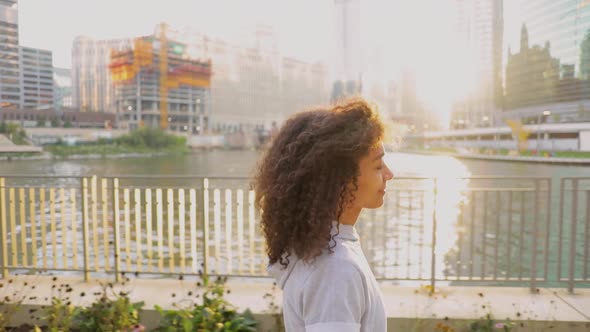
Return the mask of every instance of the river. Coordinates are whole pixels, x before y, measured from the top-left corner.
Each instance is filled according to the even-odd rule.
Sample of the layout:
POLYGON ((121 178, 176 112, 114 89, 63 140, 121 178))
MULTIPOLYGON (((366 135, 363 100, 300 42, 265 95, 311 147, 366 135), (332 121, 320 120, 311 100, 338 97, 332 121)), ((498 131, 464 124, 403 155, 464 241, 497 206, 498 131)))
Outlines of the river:
MULTIPOLYGON (((476 276, 496 279, 530 276, 532 239, 536 237, 539 254, 536 276, 555 281, 567 273, 566 259, 569 248, 569 226, 565 226, 560 242, 558 219, 559 201, 558 179, 565 177, 590 177, 590 167, 470 160, 464 160, 443 156, 417 155, 392 152, 386 154, 385 161, 398 179, 406 177, 434 177, 438 178, 437 215, 436 275, 440 279, 476 276), (542 177, 553 179, 552 196, 548 197, 548 187, 538 187, 539 197, 535 196, 534 182, 517 178, 542 177), (497 177, 492 180, 462 179, 479 176, 497 177), (538 237, 531 227, 538 220, 538 237), (559 245, 563 250, 562 256, 557 256, 559 245), (521 192, 512 191, 516 188, 529 190, 521 192), (492 186, 500 191, 488 191, 492 186), (556 275, 560 266, 562 275, 556 275), (474 193, 468 189, 478 189, 474 193)), ((430 274, 433 200, 431 181, 399 180, 390 183, 384 208, 362 214, 359 229, 369 260, 379 277, 393 279, 409 279, 428 280, 430 274)), ((196 151, 186 155, 142 158, 111 158, 80 160, 20 160, 0 162, 0 175, 32 175, 14 182, 19 184, 52 185, 55 179, 39 179, 35 175, 70 176, 96 175, 100 176, 149 176, 150 180, 134 180, 134 186, 166 187, 170 182, 157 176, 251 177, 261 154, 255 151, 196 151)), ((585 241, 578 240, 578 256, 587 245, 585 241)), ((576 261, 576 273, 581 276, 582 258, 576 261)), ((580 222, 581 228, 588 217, 586 211, 580 222)), ((571 215, 566 211, 565 220, 571 215)), ((256 262, 263 262, 259 256, 256 262)))

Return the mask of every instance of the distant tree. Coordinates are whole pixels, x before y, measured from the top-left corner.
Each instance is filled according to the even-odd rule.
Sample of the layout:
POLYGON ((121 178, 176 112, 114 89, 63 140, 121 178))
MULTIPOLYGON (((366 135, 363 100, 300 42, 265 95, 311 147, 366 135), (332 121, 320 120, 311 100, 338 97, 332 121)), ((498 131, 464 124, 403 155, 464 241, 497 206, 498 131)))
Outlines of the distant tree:
POLYGON ((58 116, 53 116, 51 119, 51 127, 55 127, 54 128, 59 126, 59 121, 57 117, 58 116))

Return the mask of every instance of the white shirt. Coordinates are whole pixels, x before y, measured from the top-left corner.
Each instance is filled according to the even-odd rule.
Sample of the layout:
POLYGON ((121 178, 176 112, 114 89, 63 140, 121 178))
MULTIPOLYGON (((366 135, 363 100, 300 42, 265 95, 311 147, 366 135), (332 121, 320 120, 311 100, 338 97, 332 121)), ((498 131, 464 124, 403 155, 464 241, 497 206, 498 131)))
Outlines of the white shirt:
MULTIPOLYGON (((287 332, 386 332, 386 317, 379 287, 363 253, 361 248, 358 234, 353 226, 340 224, 338 235, 334 238, 336 245, 330 254, 327 250, 310 264, 298 259, 292 255, 289 259, 289 265, 285 269, 278 263, 269 267, 269 273, 277 279, 278 284, 283 290, 283 311, 285 326, 287 332)), ((332 234, 336 234, 336 222, 332 228, 332 234)))

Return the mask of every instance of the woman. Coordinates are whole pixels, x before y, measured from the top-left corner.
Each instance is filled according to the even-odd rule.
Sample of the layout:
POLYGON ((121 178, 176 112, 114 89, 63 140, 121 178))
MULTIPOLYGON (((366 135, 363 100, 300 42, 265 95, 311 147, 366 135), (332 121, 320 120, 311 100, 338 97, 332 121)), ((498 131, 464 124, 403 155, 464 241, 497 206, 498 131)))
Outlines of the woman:
POLYGON ((387 181, 394 177, 383 161, 384 152, 382 143, 384 127, 376 112, 363 99, 352 99, 328 109, 321 109, 299 113, 287 120, 274 139, 262 160, 254 185, 257 205, 262 210, 261 227, 266 240, 270 274, 274 276, 283 291, 283 312, 287 332, 305 331, 340 332, 355 331, 386 332, 386 317, 379 287, 362 251, 354 225, 363 208, 377 208, 382 205, 387 181))

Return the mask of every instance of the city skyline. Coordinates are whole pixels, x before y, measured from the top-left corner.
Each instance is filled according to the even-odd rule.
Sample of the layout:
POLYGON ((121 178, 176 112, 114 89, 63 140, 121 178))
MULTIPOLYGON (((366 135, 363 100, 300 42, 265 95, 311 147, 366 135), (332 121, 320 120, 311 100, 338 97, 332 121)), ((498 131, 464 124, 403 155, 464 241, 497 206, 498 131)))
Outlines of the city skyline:
MULTIPOLYGON (((50 4, 37 0, 20 0, 18 4, 19 22, 19 44, 35 48, 52 50, 54 67, 71 68, 72 45, 76 36, 86 36, 97 41, 153 34, 158 22, 167 22, 173 30, 205 35, 245 47, 255 47, 257 30, 261 25, 275 36, 280 55, 310 63, 320 62, 327 65, 332 78, 338 75, 337 11, 333 0, 318 1, 286 2, 280 5, 268 0, 258 0, 248 6, 224 0, 220 2, 177 0, 168 6, 152 2, 127 1, 121 4, 109 0, 99 3, 87 1, 59 0, 50 4), (57 17, 64 20, 63 24, 51 24, 57 17), (74 14, 64 16, 65 12, 74 14)), ((469 94, 478 78, 482 64, 471 60, 474 51, 463 45, 453 26, 457 13, 450 0, 440 1, 427 0, 386 3, 375 0, 366 0, 360 8, 360 28, 361 40, 359 53, 363 91, 370 99, 372 90, 382 95, 393 82, 402 82, 402 72, 412 71, 415 75, 416 95, 425 109, 438 115, 444 127, 448 124, 453 102, 469 94)), ((518 0, 505 3, 503 25, 504 39, 501 43, 502 90, 505 90, 505 76, 507 61, 506 47, 514 46, 514 32, 527 17, 522 12, 523 1, 518 0)), ((588 5, 583 2, 577 10, 588 5)), ((489 116, 479 116, 485 120, 489 116)))
MULTIPOLYGON (((272 27, 277 36, 279 52, 284 56, 295 58, 310 63, 322 62, 326 64, 332 77, 336 75, 337 67, 336 16, 334 0, 314 1, 291 1, 282 3, 266 0, 258 0, 248 5, 223 0, 219 2, 177 0, 166 6, 152 2, 106 0, 99 3, 88 1, 58 0, 50 3, 37 0, 19 0, 19 16, 20 44, 53 51, 54 67, 72 68, 71 54, 74 39, 79 35, 98 40, 107 40, 152 34, 157 24, 163 21, 169 24, 175 30, 208 35, 233 43, 253 42, 257 23, 272 27), (58 16, 61 24, 53 23, 58 16), (206 15, 194 14, 205 11, 206 15), (140 14, 135 14, 140 7, 140 14)), ((367 91, 386 90, 392 81, 398 81, 402 71, 409 67, 416 72, 418 93, 427 106, 435 112, 442 114, 443 121, 448 115, 452 98, 459 93, 457 86, 445 84, 446 78, 453 73, 451 69, 459 63, 456 48, 446 46, 449 42, 455 45, 450 25, 453 15, 450 0, 438 1, 431 0, 388 2, 365 0, 360 9, 360 30, 361 40, 359 54, 363 88, 367 91), (452 64, 448 66, 439 66, 432 58, 433 49, 437 50, 438 59, 452 64), (436 27, 437 38, 433 38, 432 26, 436 27), (423 10, 425 6, 431 7, 428 11, 423 10)))
POLYGON ((20 43, 32 47, 51 50, 54 55, 54 66, 71 68, 71 50, 74 39, 80 35, 96 39, 113 39, 152 34, 157 24, 164 22, 179 30, 202 33, 237 43, 244 37, 244 33, 253 33, 256 24, 272 25, 283 42, 280 46, 283 53, 310 61, 316 61, 326 57, 328 52, 325 42, 332 33, 333 27, 325 23, 325 29, 317 29, 331 14, 331 2, 321 4, 306 0, 297 3, 292 2, 284 8, 269 0, 256 0, 257 6, 248 6, 241 2, 231 3, 227 0, 213 2, 201 1, 175 0, 173 6, 162 6, 160 2, 155 2, 131 0, 123 2, 112 0, 97 2, 91 1, 61 0, 50 2, 35 0, 22 0, 18 2, 20 43), (298 22, 297 14, 307 14, 304 25, 298 22), (137 10, 141 10, 141 15, 128 16, 137 10), (63 16, 66 7, 68 12, 76 14, 63 16), (60 18, 60 24, 55 24, 56 17, 60 18), (309 15, 311 7, 316 14, 309 15), (263 10, 272 15, 264 15, 263 10), (192 14, 206 12, 205 15, 192 14), (103 24, 108 19, 108 25, 103 24))

